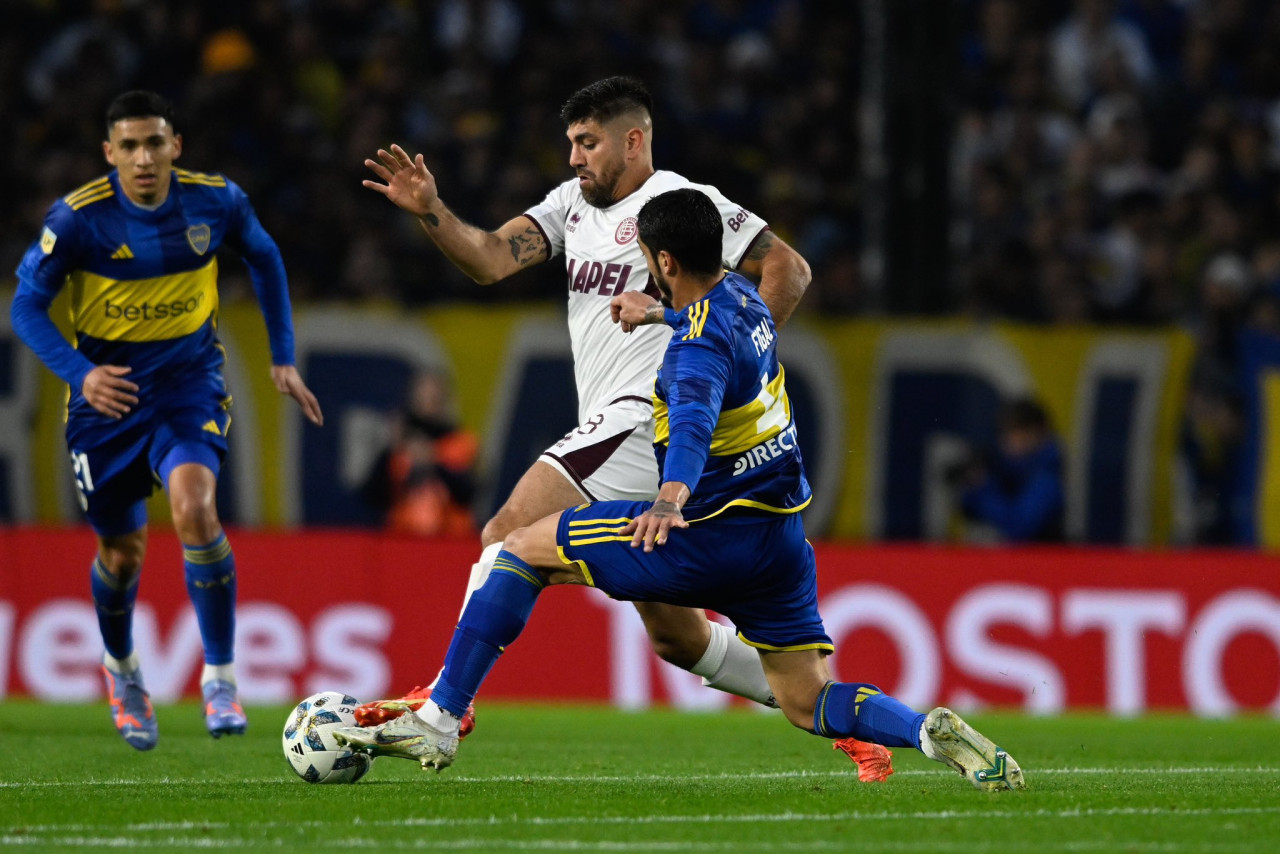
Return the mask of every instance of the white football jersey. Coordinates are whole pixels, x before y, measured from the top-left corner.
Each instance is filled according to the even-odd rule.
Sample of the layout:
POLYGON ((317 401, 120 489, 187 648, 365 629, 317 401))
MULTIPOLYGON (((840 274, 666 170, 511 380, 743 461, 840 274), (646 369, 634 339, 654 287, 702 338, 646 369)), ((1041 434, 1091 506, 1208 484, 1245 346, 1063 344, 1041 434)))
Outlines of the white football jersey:
POLYGON ((550 247, 550 255, 564 254, 566 261, 569 325, 579 403, 579 421, 615 400, 632 395, 650 400, 655 377, 672 330, 664 324, 645 325, 628 334, 611 321, 610 298, 625 291, 647 291, 658 299, 657 285, 652 285, 639 243, 636 217, 642 205, 656 194, 689 186, 706 194, 718 208, 725 226, 723 258, 727 269, 734 269, 767 224, 708 185, 695 184, 674 172, 656 171, 636 192, 607 208, 597 208, 586 202, 576 177, 558 186, 539 204, 524 212, 538 225, 550 247))

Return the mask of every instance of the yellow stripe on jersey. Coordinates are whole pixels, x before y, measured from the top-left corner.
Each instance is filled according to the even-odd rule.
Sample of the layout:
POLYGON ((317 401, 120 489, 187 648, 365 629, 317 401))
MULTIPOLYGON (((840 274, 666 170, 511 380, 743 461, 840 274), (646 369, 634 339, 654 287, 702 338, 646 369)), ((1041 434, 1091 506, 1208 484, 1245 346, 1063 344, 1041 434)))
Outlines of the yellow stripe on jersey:
POLYGON ((63 197, 63 201, 68 205, 72 206, 84 197, 98 193, 105 189, 110 189, 111 187, 108 176, 103 176, 85 184, 63 197))
MULTIPOLYGON (((761 390, 753 401, 743 406, 722 411, 713 432, 710 453, 716 456, 726 456, 741 453, 779 435, 791 423, 791 409, 784 382, 785 370, 780 364, 777 376, 771 380, 764 374, 761 378, 761 390)), ((670 435, 668 418, 669 412, 666 403, 655 396, 654 416, 655 420, 655 443, 668 444, 670 435)))
POLYGON ((705 299, 694 304, 687 310, 691 321, 690 330, 681 340, 688 340, 700 337, 702 335, 706 320, 709 315, 710 304, 710 300, 705 299))
POLYGON ((779 507, 748 499, 735 499, 727 502, 712 513, 696 518, 685 519, 685 521, 690 524, 707 520, 715 517, 725 512, 732 507, 744 507, 782 515, 794 514, 805 509, 811 501, 811 497, 797 507, 779 507))
POLYGON ((81 270, 74 271, 68 278, 71 286, 71 319, 75 330, 99 339, 135 342, 166 340, 194 333, 218 310, 216 257, 202 268, 186 272, 144 279, 118 280, 81 270))
POLYGON ((174 168, 174 174, 180 183, 206 185, 204 186, 222 187, 226 186, 226 180, 223 176, 215 174, 196 172, 174 168))
POLYGON ((73 201, 69 201, 68 203, 72 210, 77 211, 90 204, 110 198, 114 196, 114 189, 109 185, 91 194, 79 196, 73 201))

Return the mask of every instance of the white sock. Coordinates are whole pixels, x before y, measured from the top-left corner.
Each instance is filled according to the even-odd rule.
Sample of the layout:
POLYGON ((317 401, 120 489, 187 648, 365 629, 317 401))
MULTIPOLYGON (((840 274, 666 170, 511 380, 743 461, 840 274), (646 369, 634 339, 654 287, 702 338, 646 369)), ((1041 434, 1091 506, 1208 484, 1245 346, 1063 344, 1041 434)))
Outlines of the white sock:
POLYGON ((233 663, 228 663, 220 665, 211 665, 206 663, 203 668, 201 676, 201 685, 205 685, 212 681, 217 680, 229 683, 234 686, 236 682, 233 663))
POLYGON ((456 736, 460 728, 460 718, 453 715, 432 701, 428 701, 418 710, 411 712, 423 722, 437 731, 456 736))
MULTIPOLYGON (((467 587, 464 594, 463 603, 459 613, 460 617, 471 597, 485 583, 491 572, 497 556, 502 549, 503 543, 499 541, 484 548, 478 561, 472 565, 467 587)), ((443 667, 429 684, 427 688, 434 688, 442 673, 443 667)))
POLYGON ((138 670, 140 666, 139 659, 135 650, 123 659, 118 659, 112 656, 108 653, 104 653, 103 662, 108 669, 117 674, 125 674, 132 673, 138 670))
POLYGON ((777 704, 764 673, 757 650, 740 640, 732 629, 710 620, 711 639, 703 656, 689 671, 703 677, 703 685, 750 699, 765 706, 776 707, 777 704))

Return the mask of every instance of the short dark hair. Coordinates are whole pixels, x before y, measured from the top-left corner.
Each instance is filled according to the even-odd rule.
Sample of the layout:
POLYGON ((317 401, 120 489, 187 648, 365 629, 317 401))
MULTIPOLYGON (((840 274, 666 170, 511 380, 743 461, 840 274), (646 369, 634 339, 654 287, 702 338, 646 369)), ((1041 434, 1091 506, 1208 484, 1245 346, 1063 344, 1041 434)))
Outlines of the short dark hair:
POLYGON ((1004 429, 1025 430, 1032 430, 1040 432, 1049 432, 1052 428, 1051 421, 1045 408, 1037 401, 1028 397, 1018 397, 1005 403, 1000 414, 1000 421, 1004 429))
POLYGON ((638 230, 640 239, 654 256, 661 251, 666 251, 676 259, 679 264, 694 273, 710 275, 723 270, 723 229, 718 210, 710 198, 699 190, 686 187, 665 192, 651 198, 641 208, 638 215, 638 230))
POLYGON ((172 128, 174 124, 174 109, 169 101, 157 93, 146 90, 132 90, 117 96, 108 107, 106 113, 106 128, 108 135, 115 123, 125 119, 156 117, 164 119, 172 128))
POLYGON ((623 76, 614 76, 593 83, 578 90, 564 104, 559 115, 567 126, 587 119, 603 123, 631 111, 642 110, 651 120, 653 112, 653 99, 644 84, 634 78, 623 76))

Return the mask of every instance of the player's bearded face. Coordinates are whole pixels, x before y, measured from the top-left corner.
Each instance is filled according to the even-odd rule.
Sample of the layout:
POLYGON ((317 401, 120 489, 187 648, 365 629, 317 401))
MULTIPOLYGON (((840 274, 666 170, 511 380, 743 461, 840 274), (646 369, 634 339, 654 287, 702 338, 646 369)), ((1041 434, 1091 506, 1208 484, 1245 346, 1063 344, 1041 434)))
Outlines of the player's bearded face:
POLYGON ((654 282, 661 294, 660 301, 666 308, 674 308, 673 303, 673 293, 672 288, 660 269, 655 268, 653 271, 654 282))
POLYGON ((120 182, 126 196, 135 203, 150 205, 163 202, 167 197, 174 162, 181 152, 181 137, 173 132, 172 126, 160 117, 125 118, 112 125, 108 138, 103 145, 105 159, 118 170, 120 182))
POLYGON ((616 202, 617 188, 626 166, 625 156, 625 139, 594 122, 583 122, 570 127, 569 134, 572 145, 570 164, 578 175, 580 188, 586 201, 593 206, 601 208, 608 207, 616 202))

